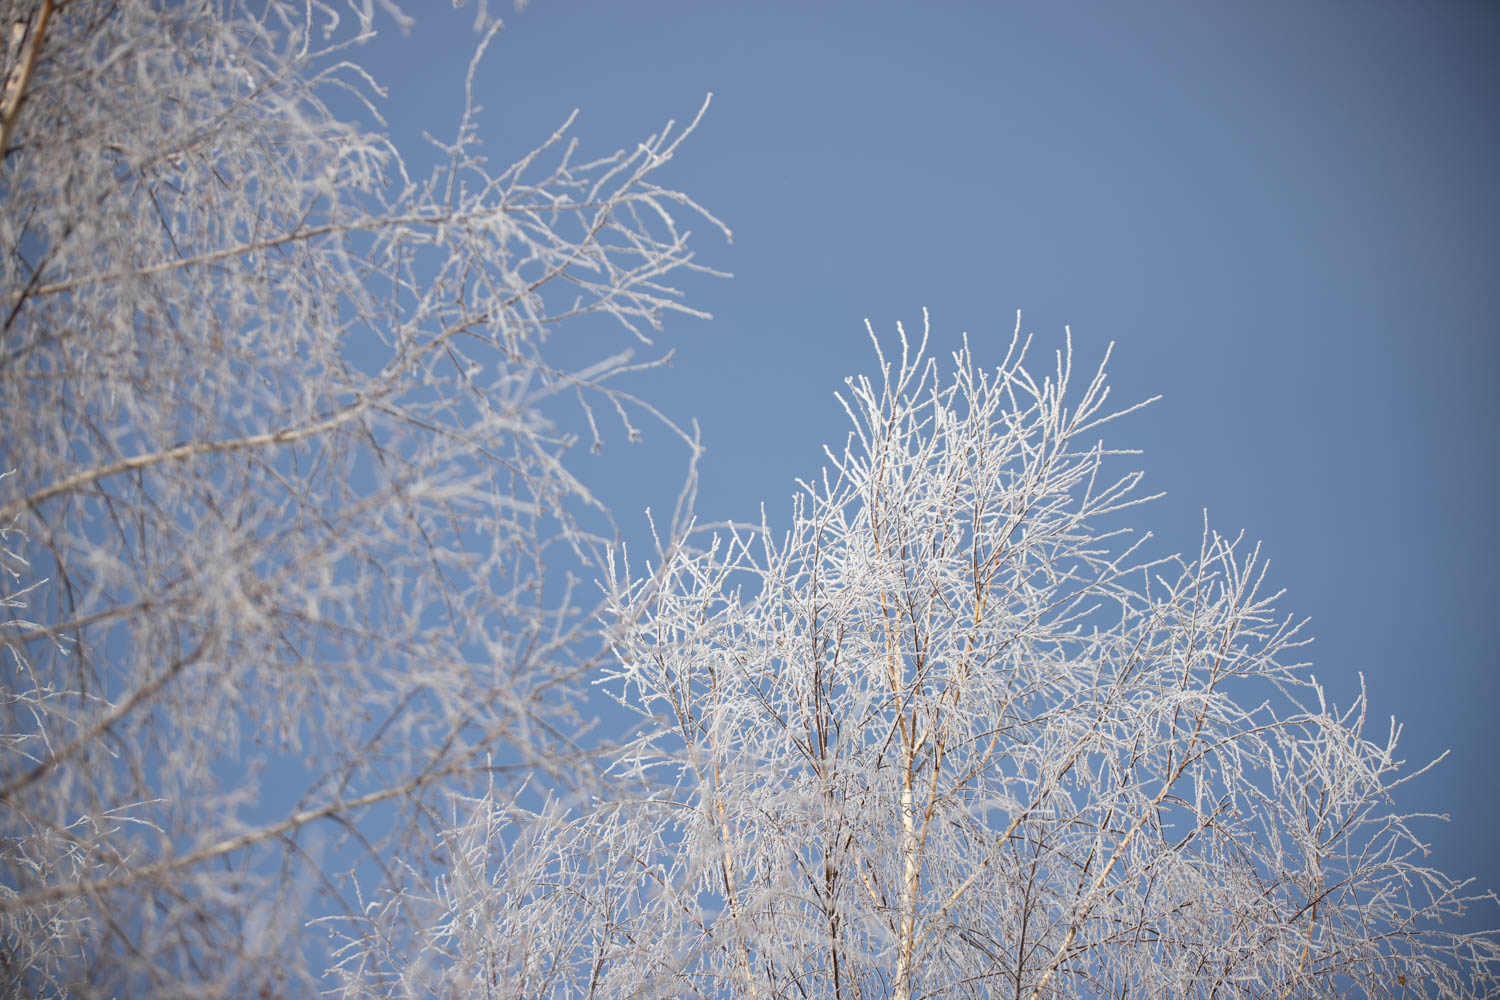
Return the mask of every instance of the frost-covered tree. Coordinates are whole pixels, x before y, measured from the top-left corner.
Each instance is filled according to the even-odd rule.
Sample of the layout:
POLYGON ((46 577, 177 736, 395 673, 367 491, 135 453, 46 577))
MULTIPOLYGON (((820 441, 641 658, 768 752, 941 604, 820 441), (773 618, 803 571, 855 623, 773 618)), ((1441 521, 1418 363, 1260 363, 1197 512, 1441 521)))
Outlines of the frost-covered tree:
MULTIPOLYGON (((693 264, 684 220, 716 221, 652 179, 689 130, 667 129, 618 154, 585 159, 564 127, 536 148, 490 165, 477 138, 475 72, 429 129, 457 128, 413 173, 381 128, 377 87, 355 61, 363 38, 406 17, 390 3, 355 0, 8 0, 0 5, 0 311, 0 647, 0 994, 56 996, 307 996, 326 980, 310 918, 353 918, 447 864, 438 841, 455 793, 511 788, 527 774, 567 789, 581 744, 572 710, 599 655, 597 591, 571 585, 597 576, 614 533, 607 513, 565 461, 570 444, 660 416, 618 381, 636 365, 630 352, 682 302, 666 277, 693 264)), ((396 906, 376 933, 398 939, 404 911, 396 906)), ((479 52, 499 28, 480 10, 479 52)))
POLYGON ((1494 935, 1453 933, 1441 925, 1471 904, 1493 902, 1425 865, 1422 841, 1391 793, 1414 773, 1397 759, 1397 727, 1367 723, 1364 693, 1337 709, 1303 663, 1297 623, 1275 612, 1260 551, 1206 529, 1194 557, 1146 560, 1124 530, 1141 476, 1108 471, 1123 453, 1103 441, 1111 410, 1103 366, 1078 389, 1070 346, 1043 378, 1027 372, 1020 331, 998 369, 983 370, 964 346, 946 374, 902 333, 899 362, 880 357, 876 378, 852 379, 843 398, 854 431, 819 479, 802 485, 787 532, 725 531, 693 549, 668 536, 640 577, 621 564, 609 585, 617 661, 600 678, 639 718, 639 736, 615 761, 616 794, 588 809, 532 808, 495 795, 475 799, 447 834, 453 865, 436 894, 418 903, 432 929, 412 952, 352 945, 346 967, 356 993, 409 996, 1142 998, 1475 997, 1500 995, 1500 947, 1494 935))

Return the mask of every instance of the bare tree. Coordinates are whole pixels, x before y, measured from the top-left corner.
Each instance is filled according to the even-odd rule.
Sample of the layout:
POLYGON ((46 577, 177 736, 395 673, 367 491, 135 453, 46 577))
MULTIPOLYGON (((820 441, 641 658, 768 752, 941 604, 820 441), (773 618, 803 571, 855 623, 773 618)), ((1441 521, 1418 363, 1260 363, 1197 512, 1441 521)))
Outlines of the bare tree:
MULTIPOLYGON (((455 794, 509 788, 534 771, 565 790, 583 747, 573 709, 601 650, 592 598, 571 580, 595 576, 614 535, 607 512, 564 462, 577 431, 599 443, 606 415, 628 438, 661 415, 617 384, 666 312, 689 312, 665 276, 694 264, 681 220, 711 216, 652 179, 690 129, 667 128, 630 150, 586 160, 563 128, 507 167, 492 170, 479 151, 474 65, 452 114, 458 129, 429 177, 411 178, 375 114, 376 87, 350 55, 376 24, 370 0, 8 0, 1 103, 0 411, 5 421, 0 467, 0 993, 7 995, 306 996, 325 976, 305 925, 312 916, 362 918, 366 899, 391 898, 445 859, 439 839, 455 794), (616 320, 619 346, 585 357, 568 336, 616 320)), ((394 941, 403 910, 397 906, 379 932, 394 941)))
POLYGON ((1423 864, 1424 847, 1391 792, 1414 774, 1396 759, 1398 728, 1367 725, 1364 693, 1340 711, 1301 663, 1298 624, 1275 613, 1260 551, 1206 529, 1196 557, 1145 561, 1123 531, 1141 475, 1114 475, 1102 430, 1113 418, 1103 366, 1077 391, 1070 344, 1043 379, 1028 373, 1020 328, 998 370, 980 370, 965 346, 947 377, 902 333, 900 361, 880 357, 877 379, 852 379, 844 402, 854 430, 821 479, 801 485, 788 534, 727 530, 696 551, 670 533, 643 577, 621 565, 611 583, 618 661, 607 673, 612 690, 641 717, 641 736, 615 762, 621 791, 592 810, 519 810, 514 800, 480 799, 453 826, 461 862, 424 906, 434 930, 419 951, 401 956, 351 949, 350 958, 380 995, 1089 998, 1496 997, 1497 936, 1447 932, 1440 924, 1484 897, 1423 864))

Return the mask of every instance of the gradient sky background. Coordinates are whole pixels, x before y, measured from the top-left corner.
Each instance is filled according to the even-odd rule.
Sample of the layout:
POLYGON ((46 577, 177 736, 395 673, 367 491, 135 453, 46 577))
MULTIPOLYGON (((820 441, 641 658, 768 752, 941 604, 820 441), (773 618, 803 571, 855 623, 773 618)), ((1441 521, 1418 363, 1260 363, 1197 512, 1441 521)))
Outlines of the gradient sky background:
MULTIPOLYGON (((478 74, 482 135, 496 165, 529 152, 576 107, 583 152, 601 155, 694 114, 707 91, 715 95, 705 121, 663 175, 734 229, 733 244, 700 225, 699 259, 735 276, 683 282, 689 301, 715 318, 674 320, 657 343, 677 350, 675 366, 636 385, 675 419, 699 418, 707 447, 698 509, 705 519, 757 519, 760 502, 784 523, 794 479, 821 468, 821 444, 842 442, 846 420, 832 396, 847 375, 873 369, 864 318, 889 335, 899 319, 918 330, 927 305, 941 358, 967 330, 980 362, 999 363, 1019 309, 1047 358, 1068 324, 1089 367, 1114 340, 1114 401, 1165 398, 1112 430, 1110 443, 1141 448, 1147 488, 1168 494, 1139 514, 1161 552, 1197 549, 1205 506, 1216 529, 1263 540, 1283 610, 1310 617, 1316 675, 1345 704, 1367 675, 1375 719, 1400 715, 1407 761, 1451 756, 1404 794, 1402 805, 1452 815, 1426 827, 1438 867, 1500 889, 1496 618, 1496 317, 1500 315, 1500 149, 1497 114, 1500 5, 1450 2, 1026 4, 583 2, 537 0, 524 10, 492 9, 507 21, 478 74)), ((405 38, 392 29, 353 55, 391 89, 383 111, 403 149, 454 128, 463 72, 475 42, 472 11, 410 2, 419 23, 405 38)), ((628 527, 645 505, 671 505, 683 454, 647 443, 615 446, 581 466, 628 527)))

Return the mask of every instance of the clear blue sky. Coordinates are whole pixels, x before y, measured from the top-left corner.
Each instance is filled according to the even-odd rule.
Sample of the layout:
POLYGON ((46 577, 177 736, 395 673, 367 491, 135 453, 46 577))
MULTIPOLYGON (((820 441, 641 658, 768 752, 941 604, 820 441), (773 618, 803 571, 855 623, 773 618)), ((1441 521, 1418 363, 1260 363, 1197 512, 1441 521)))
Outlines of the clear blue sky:
MULTIPOLYGON (((639 386, 675 418, 698 417, 708 446, 699 511, 708 519, 784 516, 794 477, 818 471, 822 443, 843 441, 844 417, 831 396, 846 376, 872 367, 863 318, 884 333, 930 309, 940 350, 968 331, 978 354, 998 361, 1019 309, 1045 348, 1059 344, 1066 323, 1087 360, 1115 340, 1114 399, 1165 398, 1114 431, 1111 441, 1142 448, 1148 488, 1169 494, 1140 515, 1166 550, 1195 549, 1205 506, 1218 530, 1263 539, 1284 609, 1310 618, 1316 674, 1342 703, 1366 673, 1376 716, 1400 715, 1408 761, 1453 754, 1401 800, 1412 808, 1451 812, 1452 823, 1427 826, 1439 867, 1500 889, 1496 612, 1496 350, 1500 295, 1499 5, 1450 2, 1023 4, 597 2, 536 1, 523 11, 494 7, 507 23, 479 74, 482 134, 495 162, 526 153, 577 107, 584 152, 605 153, 692 114, 710 90, 713 108, 666 175, 733 227, 733 245, 701 226, 700 258, 735 277, 686 281, 690 301, 716 318, 674 321, 659 342, 678 351, 674 369, 639 386)), ((356 54, 392 92, 383 109, 404 146, 425 130, 450 134, 472 45, 472 11, 413 1, 414 33, 387 35, 356 54)), ((670 505, 680 456, 619 443, 585 468, 627 519, 646 505, 670 505)))

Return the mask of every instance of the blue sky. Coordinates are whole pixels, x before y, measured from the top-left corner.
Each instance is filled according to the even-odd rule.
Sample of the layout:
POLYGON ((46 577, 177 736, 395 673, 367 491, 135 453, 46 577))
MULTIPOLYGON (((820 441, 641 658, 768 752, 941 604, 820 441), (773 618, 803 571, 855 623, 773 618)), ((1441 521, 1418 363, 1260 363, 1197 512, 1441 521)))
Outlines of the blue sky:
MULTIPOLYGON (((1216 529, 1263 540, 1283 609, 1310 618, 1316 675, 1344 702, 1367 675, 1375 716, 1399 715, 1409 762, 1452 755, 1406 794, 1402 804, 1453 816, 1427 828, 1439 867, 1500 889, 1496 643, 1496 317, 1500 315, 1500 148, 1496 107, 1500 7, 1484 3, 1030 4, 579 2, 536 0, 524 10, 495 9, 506 21, 477 78, 483 140, 497 164, 530 150, 576 108, 584 152, 605 153, 691 115, 711 90, 712 109, 665 174, 733 228, 733 244, 700 226, 699 259, 734 276, 683 282, 690 302, 716 318, 673 321, 658 344, 677 350, 674 367, 636 386, 676 419, 698 418, 707 445, 698 510, 708 519, 784 516, 795 477, 817 473, 823 442, 842 442, 845 418, 832 397, 846 376, 872 368, 864 318, 884 334, 930 310, 940 352, 967 330, 979 359, 999 360, 1019 310, 1044 349, 1059 345, 1065 323, 1086 361, 1116 341, 1112 399, 1165 398, 1114 429, 1111 441, 1142 449, 1147 488, 1168 494, 1139 515, 1163 551, 1196 549, 1205 507, 1216 529)), ((391 92, 382 110, 402 147, 455 126, 463 70, 473 46, 472 11, 410 3, 419 23, 406 38, 391 29, 356 55, 391 92)), ((627 522, 643 506, 671 504, 682 453, 619 443, 582 467, 627 522)))

